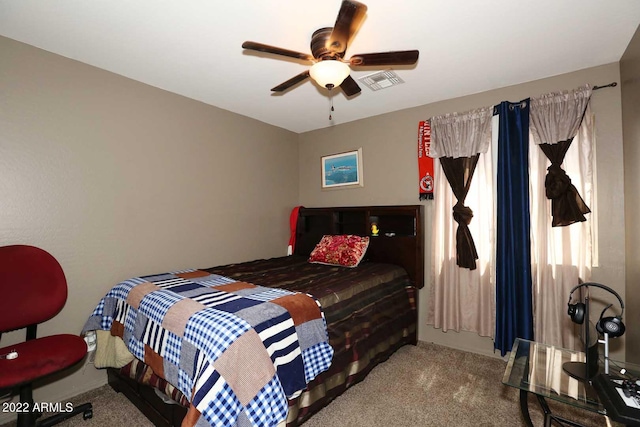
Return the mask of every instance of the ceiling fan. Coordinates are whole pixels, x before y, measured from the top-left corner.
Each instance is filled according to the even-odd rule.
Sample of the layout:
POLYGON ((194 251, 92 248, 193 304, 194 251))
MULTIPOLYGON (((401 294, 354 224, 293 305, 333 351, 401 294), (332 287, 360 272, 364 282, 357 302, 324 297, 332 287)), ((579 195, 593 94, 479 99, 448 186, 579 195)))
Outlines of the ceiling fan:
POLYGON ((345 52, 354 34, 360 26, 367 10, 367 6, 354 0, 343 0, 334 26, 319 29, 313 33, 310 46, 312 54, 302 53, 251 41, 247 41, 242 44, 242 48, 256 51, 289 57, 314 63, 310 68, 270 90, 274 92, 282 92, 303 81, 310 77, 320 85, 330 90, 339 86, 347 96, 353 96, 361 91, 360 87, 350 75, 350 66, 376 66, 381 67, 395 65, 411 65, 417 62, 419 54, 419 50, 394 51, 377 53, 355 54, 348 60, 343 59, 345 52))

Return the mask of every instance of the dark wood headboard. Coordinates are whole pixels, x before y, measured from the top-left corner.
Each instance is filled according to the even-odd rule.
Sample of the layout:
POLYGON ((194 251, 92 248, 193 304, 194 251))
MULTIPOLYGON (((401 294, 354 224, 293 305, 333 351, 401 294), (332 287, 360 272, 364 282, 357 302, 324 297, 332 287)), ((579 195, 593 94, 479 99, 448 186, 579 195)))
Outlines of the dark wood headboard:
POLYGON ((324 235, 349 234, 364 236, 370 236, 370 242, 365 259, 370 261, 395 264, 403 267, 416 287, 420 288, 424 287, 424 238, 423 205, 399 205, 394 206, 333 207, 325 208, 300 208, 296 233, 296 241, 294 253, 298 255, 308 256, 324 235), (379 236, 371 236, 371 225, 374 221, 379 227, 379 236))

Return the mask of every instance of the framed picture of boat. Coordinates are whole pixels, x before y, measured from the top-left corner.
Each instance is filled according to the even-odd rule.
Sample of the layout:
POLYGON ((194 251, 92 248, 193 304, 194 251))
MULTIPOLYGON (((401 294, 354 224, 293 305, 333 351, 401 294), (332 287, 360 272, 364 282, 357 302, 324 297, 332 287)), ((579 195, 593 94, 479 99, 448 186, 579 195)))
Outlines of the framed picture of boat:
POLYGON ((352 151, 324 156, 321 158, 322 178, 322 189, 357 187, 363 187, 362 152, 362 148, 352 151))

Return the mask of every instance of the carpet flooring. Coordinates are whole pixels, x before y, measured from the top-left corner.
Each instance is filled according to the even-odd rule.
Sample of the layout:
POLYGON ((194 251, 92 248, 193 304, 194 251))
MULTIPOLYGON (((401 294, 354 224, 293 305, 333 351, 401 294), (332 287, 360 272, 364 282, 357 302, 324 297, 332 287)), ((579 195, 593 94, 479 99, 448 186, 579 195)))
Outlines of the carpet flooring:
MULTIPOLYGON (((382 427, 447 426, 469 427, 490 426, 525 426, 520 414, 518 390, 502 384, 502 377, 507 363, 502 360, 432 344, 422 343, 418 346, 405 346, 392 355, 388 361, 374 368, 365 380, 354 386, 304 423, 303 427, 382 427)), ((107 385, 78 396, 70 401, 75 404, 91 401, 95 410, 93 418, 84 422, 81 415, 65 421, 60 426, 153 426, 124 396, 116 393, 107 385)), ((616 425, 608 422, 605 417, 548 400, 551 411, 588 427, 616 425)), ((531 398, 529 402, 533 423, 537 426, 543 426, 543 415, 535 399, 531 398)), ((12 427, 16 423, 9 423, 1 427, 12 427)))

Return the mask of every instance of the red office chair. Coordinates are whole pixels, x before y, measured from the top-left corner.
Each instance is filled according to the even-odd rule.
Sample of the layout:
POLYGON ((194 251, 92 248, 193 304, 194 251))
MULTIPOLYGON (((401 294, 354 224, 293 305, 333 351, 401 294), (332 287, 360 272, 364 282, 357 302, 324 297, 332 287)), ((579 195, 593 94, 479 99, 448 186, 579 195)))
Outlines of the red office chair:
MULTIPOLYGON (((87 347, 83 338, 77 335, 65 334, 36 338, 36 325, 54 317, 64 306, 67 296, 67 284, 62 268, 53 256, 41 249, 31 246, 16 245, 0 247, 0 339, 3 332, 26 328, 26 341, 13 345, 0 348, 0 393, 4 395, 19 388, 20 404, 16 407, 33 409, 32 384, 36 381, 51 374, 61 371, 81 361, 87 352, 87 347)), ((74 407, 72 411, 60 413, 39 422, 38 426, 50 426, 80 413, 87 419, 92 417, 92 407, 90 403, 74 407)), ((37 411, 18 412, 18 426, 33 426, 41 413, 37 411)))

